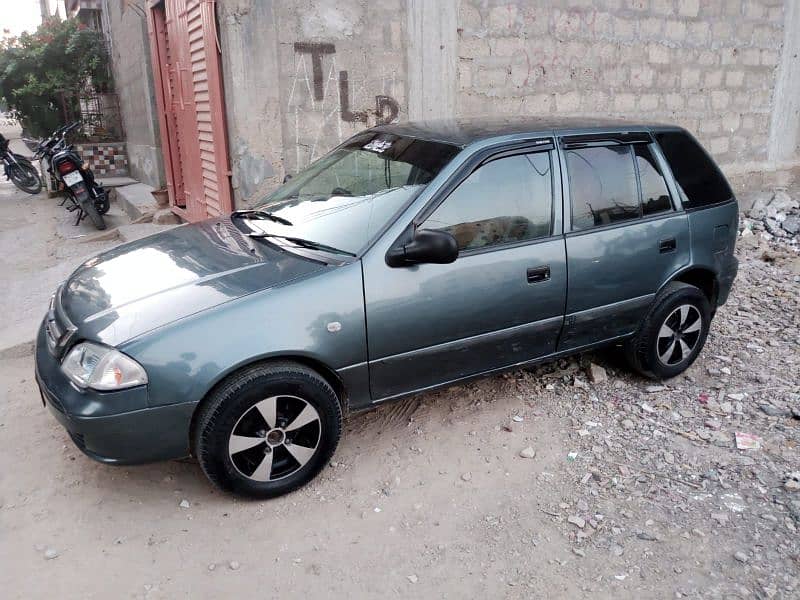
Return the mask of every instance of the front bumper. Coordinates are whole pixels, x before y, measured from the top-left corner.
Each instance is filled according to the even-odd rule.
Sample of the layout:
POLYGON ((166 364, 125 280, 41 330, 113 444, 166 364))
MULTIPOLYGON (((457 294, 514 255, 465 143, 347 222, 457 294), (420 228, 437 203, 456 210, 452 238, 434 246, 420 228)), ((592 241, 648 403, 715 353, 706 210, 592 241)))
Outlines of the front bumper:
POLYGON ((37 335, 35 358, 36 379, 40 389, 42 401, 60 424, 64 427, 80 450, 95 460, 110 464, 135 464, 183 457, 189 455, 189 432, 192 415, 196 406, 195 402, 183 403, 154 407, 147 407, 147 387, 143 386, 114 392, 101 392, 77 389, 60 370, 60 363, 47 349, 44 321, 37 335))

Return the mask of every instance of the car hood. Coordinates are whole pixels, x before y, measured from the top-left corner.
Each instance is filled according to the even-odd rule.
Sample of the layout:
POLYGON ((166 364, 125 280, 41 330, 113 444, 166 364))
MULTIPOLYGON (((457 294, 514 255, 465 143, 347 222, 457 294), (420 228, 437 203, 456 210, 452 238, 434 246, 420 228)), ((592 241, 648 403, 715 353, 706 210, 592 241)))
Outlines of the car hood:
POLYGON ((88 260, 73 273, 61 289, 58 300, 63 311, 77 328, 82 339, 93 339, 111 345, 117 345, 143 333, 181 318, 255 292, 278 286, 326 269, 325 264, 278 248, 262 241, 253 240, 243 235, 228 218, 186 225, 123 245, 88 260))

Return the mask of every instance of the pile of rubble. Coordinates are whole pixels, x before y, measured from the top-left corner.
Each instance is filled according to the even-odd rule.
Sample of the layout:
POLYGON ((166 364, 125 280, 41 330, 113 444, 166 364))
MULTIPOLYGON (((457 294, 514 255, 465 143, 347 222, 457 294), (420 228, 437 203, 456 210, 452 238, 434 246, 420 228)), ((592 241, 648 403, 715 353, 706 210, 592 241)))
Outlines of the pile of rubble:
POLYGON ((793 197, 784 188, 773 191, 760 192, 756 197, 750 209, 742 221, 742 238, 762 233, 775 238, 785 238, 790 245, 797 245, 800 241, 800 200, 797 196, 793 197))
POLYGON ((634 375, 605 352, 561 361, 560 367, 540 367, 538 377, 538 404, 553 414, 566 417, 571 425, 564 469, 568 484, 559 503, 544 506, 542 510, 560 524, 576 555, 587 565, 585 574, 603 572, 604 577, 585 587, 594 591, 630 585, 645 595, 674 593, 674 597, 745 598, 788 598, 800 595, 800 378, 800 274, 793 269, 800 259, 800 236, 797 232, 798 204, 783 191, 766 195, 740 224, 745 243, 736 243, 741 268, 729 302, 720 309, 700 358, 686 373, 668 381, 653 382, 634 375))

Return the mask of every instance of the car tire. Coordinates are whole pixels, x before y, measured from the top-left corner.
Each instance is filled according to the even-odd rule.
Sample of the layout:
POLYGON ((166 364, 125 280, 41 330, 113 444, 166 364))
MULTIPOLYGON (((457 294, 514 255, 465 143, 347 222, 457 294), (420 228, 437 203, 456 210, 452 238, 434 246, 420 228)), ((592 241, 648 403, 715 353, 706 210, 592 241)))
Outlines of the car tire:
POLYGON ((339 399, 330 384, 314 370, 294 362, 274 362, 254 365, 234 374, 215 389, 199 409, 194 431, 193 450, 203 470, 212 483, 224 490, 240 495, 263 499, 283 495, 301 487, 315 477, 329 461, 337 446, 341 435, 342 415, 339 399))
POLYGON ((708 333, 711 319, 710 303, 704 293, 696 287, 682 282, 671 282, 660 292, 636 333, 625 345, 625 355, 632 368, 647 377, 657 379, 668 379, 685 371, 696 359, 703 347, 708 333))

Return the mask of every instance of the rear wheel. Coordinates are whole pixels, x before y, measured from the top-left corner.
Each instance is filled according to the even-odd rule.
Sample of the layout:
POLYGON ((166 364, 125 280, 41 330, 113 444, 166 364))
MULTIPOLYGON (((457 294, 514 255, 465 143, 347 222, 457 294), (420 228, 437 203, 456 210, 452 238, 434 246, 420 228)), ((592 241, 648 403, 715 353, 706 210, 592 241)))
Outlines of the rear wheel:
POLYGON ((292 362, 257 364, 233 376, 214 391, 198 414, 193 443, 194 451, 206 475, 217 487, 242 495, 258 498, 270 498, 290 492, 313 479, 330 459, 341 435, 341 412, 338 399, 333 389, 320 375, 308 368, 292 362))
POLYGON ((648 377, 661 379, 673 377, 686 370, 696 359, 703 347, 708 333, 711 317, 711 311, 709 301, 703 292, 694 286, 680 282, 671 282, 658 296, 650 312, 642 323, 636 334, 626 345, 626 357, 633 368, 648 377))
POLYGON ((86 201, 80 203, 82 209, 86 214, 98 230, 106 230, 106 225, 102 215, 98 211, 91 199, 87 199, 86 201))
POLYGON ((93 201, 98 213, 101 215, 103 215, 107 213, 110 207, 110 203, 108 197, 108 193, 102 188, 98 187, 94 189, 95 197, 93 201))

